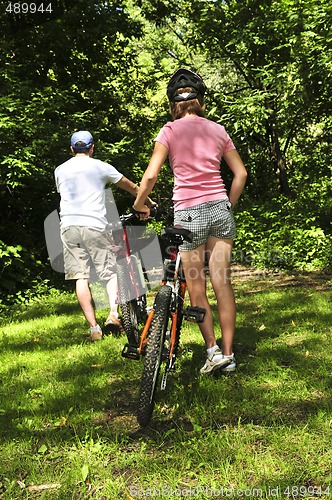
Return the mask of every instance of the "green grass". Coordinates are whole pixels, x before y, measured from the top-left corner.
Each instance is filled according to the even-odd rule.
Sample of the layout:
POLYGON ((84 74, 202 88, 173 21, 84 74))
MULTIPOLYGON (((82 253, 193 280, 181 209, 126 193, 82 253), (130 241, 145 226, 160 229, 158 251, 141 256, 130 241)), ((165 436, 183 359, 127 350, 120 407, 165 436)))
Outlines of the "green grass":
MULTIPOLYGON (((88 332, 74 295, 57 292, 34 302, 20 311, 5 311, 0 330, 0 498, 9 500, 30 498, 69 499, 187 498, 323 498, 332 498, 332 412, 331 391, 332 387, 331 292, 327 279, 311 275, 301 277, 254 275, 235 279, 238 314, 235 348, 238 371, 224 376, 203 378, 198 371, 204 362, 205 352, 198 326, 184 323, 181 353, 176 371, 169 376, 166 391, 159 394, 150 428, 140 429, 136 421, 135 414, 142 363, 123 359, 120 353, 126 339, 108 337, 92 346, 86 342, 88 332)), ((100 322, 107 311, 99 311, 100 322)))

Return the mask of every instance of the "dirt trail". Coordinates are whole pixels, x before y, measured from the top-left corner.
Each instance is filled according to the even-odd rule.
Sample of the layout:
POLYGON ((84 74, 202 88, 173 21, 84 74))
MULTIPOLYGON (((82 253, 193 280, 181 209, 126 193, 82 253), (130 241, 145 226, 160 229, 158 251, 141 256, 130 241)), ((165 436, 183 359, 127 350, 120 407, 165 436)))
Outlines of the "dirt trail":
POLYGON ((232 280, 234 284, 243 282, 244 281, 251 281, 262 282, 267 281, 275 286, 280 287, 302 286, 309 287, 313 287, 317 290, 327 290, 332 288, 332 273, 312 272, 300 272, 292 271, 292 272, 280 270, 269 270, 250 268, 252 267, 235 264, 232 267, 232 280))

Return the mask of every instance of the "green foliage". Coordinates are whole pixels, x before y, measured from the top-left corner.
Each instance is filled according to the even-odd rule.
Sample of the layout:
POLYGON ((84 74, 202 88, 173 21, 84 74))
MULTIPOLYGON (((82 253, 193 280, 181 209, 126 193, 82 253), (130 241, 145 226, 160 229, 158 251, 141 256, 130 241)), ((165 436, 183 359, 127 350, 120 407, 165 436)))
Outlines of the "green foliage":
POLYGON ((331 270, 332 252, 332 238, 327 229, 323 230, 320 223, 321 217, 326 210, 325 206, 319 207, 315 200, 305 199, 292 200, 282 199, 276 199, 261 205, 251 204, 237 214, 238 237, 235 241, 234 256, 235 261, 250 264, 260 268, 287 269, 294 269, 311 271, 320 269, 331 270))
MULTIPOLYGON (((91 129, 96 140, 96 156, 111 163, 133 181, 139 182, 148 162, 153 146, 152 142, 159 129, 169 118, 165 89, 170 74, 179 66, 191 67, 201 73, 209 89, 207 96, 207 116, 223 123, 232 137, 249 171, 243 217, 239 212, 241 248, 247 255, 266 246, 266 229, 275 239, 272 253, 279 252, 278 240, 290 246, 288 261, 290 267, 329 266, 327 250, 330 226, 330 209, 331 77, 331 7, 327 2, 286 0, 265 2, 228 0, 224 2, 189 0, 107 0, 69 2, 61 0, 52 16, 13 16, 1 10, 0 62, 3 69, 0 99, 1 162, 0 181, 0 227, 5 263, 1 269, 2 289, 7 296, 26 287, 43 272, 47 258, 43 232, 43 220, 55 207, 54 168, 69 157, 69 136, 79 128, 91 129), (297 217, 295 207, 283 216, 286 226, 278 225, 274 207, 268 203, 271 198, 282 204, 284 193, 290 199, 319 201, 318 219, 312 210, 304 219, 297 217), (257 219, 263 220, 261 230, 255 229, 256 241, 248 246, 240 225, 249 223, 249 215, 255 206, 264 206, 257 219)), ((170 206, 173 181, 171 168, 164 166, 152 196, 161 205, 170 206)), ((114 194, 120 212, 125 212, 132 203, 127 194, 114 189, 114 194)), ((261 263, 272 259, 256 256, 251 262, 261 263)), ((229 188, 230 178, 227 172, 225 177, 229 188)), ((299 214, 304 210, 298 202, 299 214)))
MULTIPOLYGON (((2 137, 0 159, 2 166, 0 176, 0 209, 2 217, 0 227, 5 247, 25 249, 7 256, 2 275, 2 290, 8 297, 8 286, 11 294, 28 286, 42 270, 41 260, 44 264, 47 258, 43 230, 43 220, 55 207, 55 189, 53 173, 55 167, 69 157, 69 139, 72 132, 80 128, 88 128, 93 132, 97 143, 97 156, 110 162, 131 178, 130 170, 144 135, 143 131, 149 123, 138 112, 143 96, 142 88, 143 80, 129 91, 136 52, 131 50, 130 43, 133 37, 140 38, 142 24, 130 17, 121 1, 109 2, 77 2, 71 5, 66 4, 62 15, 43 24, 36 16, 36 22, 26 23, 24 18, 13 21, 2 10, 0 14, 4 28, 2 35, 3 86, 1 96, 0 128, 2 137), (138 129, 142 124, 142 136, 127 131, 138 129)), ((128 207, 128 200, 119 199, 120 205, 128 207)))
MULTIPOLYGON (((11 303, 14 301, 19 302, 24 300, 26 289, 34 288, 37 283, 37 279, 31 282, 31 275, 37 276, 38 270, 41 266, 41 262, 37 260, 35 255, 20 245, 15 246, 7 245, 2 241, 0 239, 0 278, 1 282, 0 297, 0 305, 11 303), (29 268, 30 272, 26 271, 29 268)), ((37 288, 31 292, 33 295, 37 294, 37 288)))
POLYGON ((6 244, 0 240, 0 311, 5 310, 8 305, 20 305, 27 304, 31 301, 54 292, 54 287, 60 290, 66 289, 69 285, 64 280, 62 275, 57 273, 55 277, 48 263, 40 261, 37 253, 33 253, 30 249, 25 248, 20 245, 14 246, 6 244))
POLYGON ((2 287, 8 291, 12 290, 15 286, 17 280, 17 276, 23 275, 24 269, 23 259, 22 258, 21 253, 23 249, 20 245, 16 246, 8 246, 2 241, 0 241, 0 269, 1 281, 2 287), (16 266, 12 265, 15 261, 16 266))
MULTIPOLYGON (((193 1, 187 12, 192 14, 194 33, 191 44, 193 51, 203 50, 209 62, 209 68, 202 68, 202 73, 212 91, 209 96, 211 115, 225 123, 247 164, 250 174, 249 184, 252 194, 266 199, 274 197, 279 190, 288 196, 295 191, 290 179, 291 169, 288 163, 288 153, 297 150, 305 133, 305 143, 311 143, 316 150, 317 144, 311 141, 312 125, 319 121, 330 138, 330 129, 327 118, 331 104, 331 38, 329 34, 331 27, 330 4, 317 1, 273 1, 263 3, 251 0, 244 3, 231 0, 226 2, 211 2, 193 1)), ((189 5, 184 0, 182 12, 189 5)))

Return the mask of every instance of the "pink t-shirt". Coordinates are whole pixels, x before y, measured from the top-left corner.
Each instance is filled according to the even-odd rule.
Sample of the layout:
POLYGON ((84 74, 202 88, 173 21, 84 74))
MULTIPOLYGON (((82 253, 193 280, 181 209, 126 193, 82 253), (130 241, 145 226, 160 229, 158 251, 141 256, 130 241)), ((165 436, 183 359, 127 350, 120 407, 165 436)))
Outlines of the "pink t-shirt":
POLYGON ((168 155, 174 175, 174 187, 173 194, 174 208, 178 210, 209 201, 228 199, 226 189, 220 173, 220 162, 224 153, 234 150, 235 146, 223 126, 205 118, 194 115, 188 115, 185 117, 165 124, 156 137, 155 141, 162 143, 169 151, 168 155))

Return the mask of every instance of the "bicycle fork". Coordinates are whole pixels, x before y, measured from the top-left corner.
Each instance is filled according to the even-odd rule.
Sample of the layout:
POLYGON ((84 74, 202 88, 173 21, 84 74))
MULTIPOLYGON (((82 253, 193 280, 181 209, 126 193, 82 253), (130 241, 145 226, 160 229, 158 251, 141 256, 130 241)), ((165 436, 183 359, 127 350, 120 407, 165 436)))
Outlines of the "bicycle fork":
POLYGON ((154 314, 154 308, 149 313, 142 332, 140 339, 140 346, 131 345, 127 343, 124 347, 122 351, 122 355, 123 357, 135 360, 139 360, 141 355, 143 352, 148 340, 148 333, 154 314))
POLYGON ((177 349, 179 345, 182 322, 183 318, 190 322, 200 323, 204 321, 206 310, 195 306, 188 306, 184 311, 182 308, 184 301, 186 286, 184 278, 180 283, 180 290, 176 293, 176 297, 179 303, 178 303, 174 312, 171 312, 171 328, 169 332, 169 339, 165 340, 169 342, 169 348, 166 355, 166 364, 161 383, 161 390, 165 390, 167 382, 167 378, 170 371, 174 370, 177 353, 177 349))

